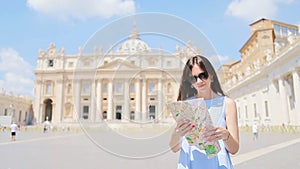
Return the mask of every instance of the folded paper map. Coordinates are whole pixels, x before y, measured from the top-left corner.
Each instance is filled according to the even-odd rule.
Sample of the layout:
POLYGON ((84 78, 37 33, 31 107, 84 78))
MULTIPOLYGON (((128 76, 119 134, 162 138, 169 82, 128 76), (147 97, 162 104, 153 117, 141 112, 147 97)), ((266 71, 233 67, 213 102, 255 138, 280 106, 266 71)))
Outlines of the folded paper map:
POLYGON ((184 119, 192 122, 195 126, 185 137, 189 144, 197 147, 201 150, 205 150, 206 155, 210 158, 216 155, 220 150, 220 146, 218 141, 214 142, 205 142, 202 136, 204 131, 204 128, 208 129, 213 128, 213 124, 207 108, 205 102, 203 98, 198 98, 196 99, 173 102, 167 104, 176 122, 181 121, 179 120, 184 119))

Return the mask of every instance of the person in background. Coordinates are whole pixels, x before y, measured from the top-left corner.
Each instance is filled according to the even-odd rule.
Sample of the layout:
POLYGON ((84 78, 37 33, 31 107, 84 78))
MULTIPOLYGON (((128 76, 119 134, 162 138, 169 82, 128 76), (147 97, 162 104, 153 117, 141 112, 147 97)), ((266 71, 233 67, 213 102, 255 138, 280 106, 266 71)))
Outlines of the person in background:
POLYGON ((10 125, 11 135, 11 140, 14 141, 16 140, 16 133, 18 129, 18 125, 16 124, 14 123, 16 122, 12 122, 11 127, 10 125))
POLYGON ((172 134, 169 144, 170 147, 173 152, 180 152, 178 164, 178 169, 233 169, 230 154, 234 154, 238 152, 239 148, 239 135, 238 126, 236 105, 234 100, 226 96, 222 90, 216 73, 212 65, 207 58, 199 55, 189 58, 184 68, 182 76, 177 100, 182 101, 191 99, 202 98, 204 99, 208 109, 210 111, 211 103, 216 102, 221 103, 217 106, 222 106, 219 113, 218 122, 213 129, 206 129, 203 134, 204 141, 218 141, 222 150, 217 155, 212 158, 207 158, 204 150, 201 150, 194 146, 189 145, 189 144, 184 136, 191 131, 194 126, 191 122, 184 120, 178 122, 172 134))
POLYGON ((256 122, 254 122, 252 126, 253 140, 257 140, 258 138, 258 127, 256 122))

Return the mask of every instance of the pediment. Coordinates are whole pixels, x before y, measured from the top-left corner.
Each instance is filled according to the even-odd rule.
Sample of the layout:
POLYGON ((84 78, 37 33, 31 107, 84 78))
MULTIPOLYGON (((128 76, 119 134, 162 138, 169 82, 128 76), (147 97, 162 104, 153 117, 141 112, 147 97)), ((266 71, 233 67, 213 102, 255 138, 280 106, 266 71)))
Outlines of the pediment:
POLYGON ((114 60, 108 63, 102 65, 97 68, 99 69, 114 70, 118 69, 119 70, 134 70, 139 69, 141 68, 125 60, 119 59, 115 59, 117 60, 114 60))

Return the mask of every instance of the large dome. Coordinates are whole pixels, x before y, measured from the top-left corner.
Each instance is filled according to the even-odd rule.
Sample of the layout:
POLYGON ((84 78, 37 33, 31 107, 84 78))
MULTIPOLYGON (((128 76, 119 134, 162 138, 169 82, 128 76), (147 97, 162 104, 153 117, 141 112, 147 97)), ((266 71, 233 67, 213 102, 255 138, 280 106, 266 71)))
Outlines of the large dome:
POLYGON ((130 38, 120 45, 118 49, 118 52, 127 53, 135 53, 139 52, 140 53, 149 52, 151 50, 148 45, 144 41, 140 40, 139 36, 138 31, 134 28, 132 32, 131 33, 130 38))

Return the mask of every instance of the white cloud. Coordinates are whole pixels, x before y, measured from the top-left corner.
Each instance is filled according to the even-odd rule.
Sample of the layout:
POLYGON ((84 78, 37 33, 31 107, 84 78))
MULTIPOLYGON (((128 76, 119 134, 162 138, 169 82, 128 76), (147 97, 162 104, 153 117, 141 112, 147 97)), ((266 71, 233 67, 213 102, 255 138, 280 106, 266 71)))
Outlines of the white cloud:
POLYGON ((224 56, 218 55, 218 57, 221 63, 227 62, 229 59, 229 57, 228 56, 224 56))
POLYGON ((227 9, 226 14, 229 15, 248 21, 252 22, 257 20, 263 18, 271 19, 275 17, 277 13, 278 7, 281 3, 285 3, 288 4, 293 2, 293 0, 234 0, 228 5, 227 9))
POLYGON ((14 92, 12 93, 17 94, 26 95, 32 97, 33 93, 32 94, 34 84, 33 77, 33 70, 31 65, 27 62, 14 50, 10 48, 8 49, 0 49, 0 77, 1 75, 0 84, 0 88, 4 88, 8 92, 14 92))
POLYGON ((32 9, 41 13, 57 17, 61 19, 66 19, 73 18, 82 20, 93 17, 97 17, 108 18, 117 15, 124 15, 131 14, 135 12, 135 5, 134 0, 27 0, 27 6, 32 9))

